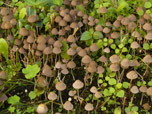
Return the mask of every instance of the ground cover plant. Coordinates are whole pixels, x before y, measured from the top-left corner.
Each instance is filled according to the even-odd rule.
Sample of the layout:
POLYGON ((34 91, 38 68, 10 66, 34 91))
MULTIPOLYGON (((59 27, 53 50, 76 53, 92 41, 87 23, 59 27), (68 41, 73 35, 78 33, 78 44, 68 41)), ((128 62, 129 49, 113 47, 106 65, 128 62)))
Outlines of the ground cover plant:
POLYGON ((152 0, 69 0, 0 0, 0 114, 152 114, 152 109, 152 52, 152 0))

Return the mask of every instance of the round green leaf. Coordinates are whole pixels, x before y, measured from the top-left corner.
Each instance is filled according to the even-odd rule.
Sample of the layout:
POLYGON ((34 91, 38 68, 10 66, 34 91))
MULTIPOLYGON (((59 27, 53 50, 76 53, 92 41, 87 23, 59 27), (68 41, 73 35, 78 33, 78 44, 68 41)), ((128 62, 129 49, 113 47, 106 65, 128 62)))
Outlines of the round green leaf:
POLYGON ((35 98, 36 98, 36 93, 34 91, 30 91, 29 96, 31 100, 35 98))
POLYGON ((125 94, 124 90, 121 90, 117 92, 116 96, 121 98, 124 97, 124 92, 125 94))
POLYGON ((147 8, 151 8, 152 5, 151 2, 145 2, 144 7, 147 8))
POLYGON ((144 49, 146 50, 150 49, 150 47, 148 43, 144 43, 143 46, 144 49))
POLYGON ((88 31, 86 31, 81 35, 81 39, 79 40, 85 40, 83 41, 87 40, 92 39, 92 34, 88 31))
POLYGON ((99 39, 103 38, 103 34, 101 32, 97 31, 93 33, 93 38, 95 39, 99 39))
POLYGON ((116 83, 116 79, 112 78, 110 78, 108 82, 110 86, 111 85, 115 85, 116 83))
POLYGON ((8 103, 13 105, 17 103, 19 103, 20 99, 20 97, 16 95, 12 96, 8 98, 8 103))

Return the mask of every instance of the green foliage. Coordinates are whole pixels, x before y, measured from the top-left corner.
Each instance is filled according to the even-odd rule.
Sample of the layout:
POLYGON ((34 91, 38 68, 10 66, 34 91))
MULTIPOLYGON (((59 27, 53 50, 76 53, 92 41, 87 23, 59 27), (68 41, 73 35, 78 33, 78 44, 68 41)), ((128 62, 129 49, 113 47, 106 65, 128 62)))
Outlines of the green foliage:
POLYGON ((14 105, 20 102, 20 97, 16 95, 12 96, 8 98, 8 103, 14 105))
POLYGON ((79 40, 85 40, 83 41, 88 40, 92 38, 92 34, 88 31, 86 31, 81 35, 81 39, 79 40))
POLYGON ((125 89, 129 88, 130 84, 131 83, 125 82, 123 82, 123 86, 125 89))
POLYGON ((36 93, 34 91, 30 91, 29 96, 31 100, 36 98, 36 93))
POLYGON ((116 83, 116 79, 112 78, 110 78, 108 82, 110 86, 111 85, 115 85, 116 83))
MULTIPOLYGON (((24 3, 29 6, 40 7, 47 5, 51 6, 52 4, 52 0, 24 0, 24 3)), ((59 0, 57 0, 57 1, 58 1, 59 0)))
POLYGON ((40 70, 39 66, 36 64, 32 65, 27 65, 27 67, 22 69, 22 71, 25 75, 26 79, 31 79, 35 77, 40 70))
POLYGON ((146 3, 145 1, 144 7, 147 8, 151 8, 152 4, 152 3, 147 1, 146 3))
POLYGON ((11 106, 8 108, 9 112, 13 113, 14 111, 15 113, 15 107, 11 106))
POLYGON ((6 39, 0 38, 0 53, 2 53, 6 60, 7 58, 8 60, 8 45, 6 41, 4 40, 6 39))
POLYGON ((63 0, 53 0, 53 4, 56 5, 61 6, 63 4, 63 0))
POLYGON ((61 57, 67 60, 71 59, 70 58, 70 57, 67 53, 67 52, 69 48, 68 44, 63 40, 62 43, 62 48, 61 57))
POLYGON ((26 8, 22 8, 19 13, 19 19, 22 19, 26 16, 27 12, 26 13, 26 8))
POLYGON ((121 114, 121 107, 117 107, 116 109, 115 107, 114 114, 121 114))
POLYGON ((125 92, 123 91, 125 90, 119 90, 116 94, 116 96, 121 98, 124 97, 125 92))

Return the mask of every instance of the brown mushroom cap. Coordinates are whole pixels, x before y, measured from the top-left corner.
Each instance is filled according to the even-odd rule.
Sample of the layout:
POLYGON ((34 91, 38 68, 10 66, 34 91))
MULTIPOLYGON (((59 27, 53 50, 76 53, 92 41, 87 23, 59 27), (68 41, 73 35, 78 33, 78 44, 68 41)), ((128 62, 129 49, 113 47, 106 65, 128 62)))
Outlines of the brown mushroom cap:
POLYGON ((53 92, 49 92, 48 97, 49 100, 53 101, 57 99, 57 95, 53 92))
POLYGON ((63 19, 59 16, 58 15, 55 19, 55 22, 58 23, 63 19))
POLYGON ((98 47, 96 43, 93 43, 90 47, 90 51, 94 52, 98 51, 99 48, 98 47))
POLYGON ((47 65, 44 65, 42 72, 42 74, 46 76, 51 77, 53 76, 51 68, 47 65))
POLYGON ((97 92, 97 88, 94 86, 93 85, 90 89, 91 94, 92 93, 96 93, 97 92))
POLYGON ((117 39, 119 36, 120 35, 116 32, 112 32, 114 33, 111 33, 111 38, 113 39, 117 39))
POLYGON ((146 91, 147 95, 152 96, 152 87, 149 87, 146 91))
POLYGON ((113 25, 115 26, 113 27, 120 27, 120 22, 121 21, 118 20, 114 21, 113 25))
POLYGON ((59 26, 66 26, 67 24, 65 20, 61 20, 59 23, 59 26))
POLYGON ((1 94, 0 98, 0 102, 4 102, 4 101, 8 100, 8 96, 7 98, 6 94, 4 94, 0 93, 1 94))
POLYGON ((37 43, 46 43, 46 39, 41 35, 39 35, 37 41, 37 43))
POLYGON ((148 31, 151 30, 152 30, 152 26, 151 23, 146 23, 143 25, 143 29, 148 31))
POLYGON ((16 52, 18 50, 18 46, 14 45, 12 49, 13 52, 16 52))
POLYGON ((131 47, 132 49, 136 49, 140 47, 139 43, 135 41, 131 43, 131 47))
POLYGON ((83 88, 84 84, 82 81, 78 80, 76 80, 73 84, 72 86, 74 87, 72 88, 79 89, 83 88))
POLYGON ((8 76, 7 75, 5 71, 1 71, 0 74, 0 79, 7 79, 8 76))
POLYGON ((55 65, 55 68, 60 69, 61 67, 61 62, 59 61, 57 61, 55 65))
POLYGON ((22 46, 19 50, 20 55, 21 54, 25 54, 26 52, 24 48, 22 46))
POLYGON ((140 33, 138 31, 134 31, 132 34, 132 36, 138 38, 136 37, 140 37, 140 33))
POLYGON ((111 56, 110 59, 111 63, 119 63, 120 59, 116 54, 115 54, 111 56))
POLYGON ((103 31, 103 29, 101 25, 99 23, 95 28, 96 31, 101 31, 99 32, 103 31))
POLYGON ((69 48, 67 52, 68 55, 72 56, 76 54, 76 50, 72 48, 69 48))
POLYGON ((147 54, 149 55, 147 55, 143 58, 143 62, 148 64, 151 63, 152 63, 152 59, 151 55, 147 54))
POLYGON ((101 62, 107 62, 107 59, 104 55, 100 57, 99 60, 101 62))
POLYGON ((40 43, 37 45, 37 49, 40 51, 42 51, 46 48, 46 44, 42 43, 40 43))
POLYGON ((53 28, 51 32, 53 35, 57 35, 58 33, 58 32, 57 28, 53 28))
POLYGON ((41 56, 42 54, 43 53, 37 50, 35 53, 36 56, 41 56))
POLYGON ((28 18, 28 22, 30 23, 34 23, 38 21, 39 19, 38 15, 30 15, 28 18))
POLYGON ((140 63, 135 59, 134 59, 130 61, 130 66, 134 67, 135 66, 140 66, 140 63))
POLYGON ((101 92, 97 91, 95 94, 95 97, 99 99, 99 97, 100 99, 102 95, 101 92))
POLYGON ((61 53, 61 49, 58 47, 54 47, 53 49, 53 53, 56 54, 60 54, 61 53))
POLYGON ((110 66, 110 70, 116 72, 120 70, 120 67, 118 63, 112 63, 110 66))
POLYGON ((47 47, 43 50, 43 54, 47 55, 52 53, 52 48, 51 47, 47 47))
POLYGON ((100 8, 99 11, 99 12, 103 14, 107 13, 107 11, 108 11, 106 7, 105 8, 104 6, 100 8))
POLYGON ((136 23, 134 22, 130 22, 128 25, 128 30, 132 30, 136 28, 136 23))
POLYGON ((63 105, 63 107, 65 110, 69 110, 68 111, 73 109, 73 105, 70 101, 66 101, 63 105))
POLYGON ((126 76, 128 77, 126 78, 133 80, 137 78, 138 78, 138 76, 136 72, 135 71, 131 71, 129 72, 128 72, 126 76))
POLYGON ((152 38, 152 33, 150 32, 148 32, 145 37, 146 40, 150 40, 151 42, 152 38))
POLYGON ((28 36, 29 32, 24 28, 20 28, 19 34, 22 36, 28 36))
POLYGON ((76 65, 74 61, 69 61, 67 65, 68 68, 73 69, 77 66, 76 65))
POLYGON ((69 73, 68 69, 66 68, 65 68, 61 70, 61 73, 65 75, 69 73))
POLYGON ((94 109, 93 104, 89 103, 88 102, 85 106, 85 110, 88 111, 92 111, 94 109))
POLYGON ((142 16, 139 20, 138 18, 138 23, 143 25, 145 22, 145 20, 142 16))
POLYGON ((139 90, 137 86, 133 86, 130 90, 133 94, 135 94, 139 93, 139 90))
POLYGON ((151 108, 152 107, 148 104, 150 103, 146 103, 141 106, 146 110, 150 110, 151 108))
POLYGON ((27 41, 29 43, 34 43, 34 42, 35 38, 34 40, 33 36, 28 36, 27 41))
POLYGON ((95 71, 97 70, 95 65, 90 65, 87 67, 87 71, 91 73, 97 72, 95 71))
POLYGON ((55 87, 58 91, 62 91, 66 89, 66 84, 64 82, 60 81, 56 83, 55 87))
POLYGON ((122 19, 121 22, 122 25, 128 25, 130 21, 129 18, 126 17, 122 19))
POLYGON ((132 14, 128 16, 129 20, 132 21, 136 21, 136 16, 133 14, 132 14))
POLYGON ((146 86, 142 86, 138 89, 142 92, 145 93, 147 91, 147 87, 146 86))
POLYGON ((58 33, 60 36, 64 36, 66 33, 66 31, 64 29, 60 29, 58 33))
POLYGON ((46 104, 42 104, 38 105, 37 109, 37 113, 40 114, 44 114, 48 112, 48 106, 47 108, 46 104))
POLYGON ((66 10, 64 9, 59 12, 62 17, 64 17, 66 14, 66 10))
POLYGON ((125 69, 127 69, 130 65, 130 61, 126 58, 124 58, 121 62, 121 67, 125 69))
POLYGON ((15 39, 14 44, 18 46, 22 44, 20 43, 22 43, 20 39, 16 38, 18 39, 15 39))
POLYGON ((89 57, 91 56, 86 55, 84 57, 83 55, 82 62, 82 63, 87 64, 91 62, 93 60, 89 57))
POLYGON ((11 29, 12 27, 13 26, 9 23, 11 22, 3 22, 1 26, 2 29, 11 29))
POLYGON ((106 26, 103 30, 103 32, 107 34, 108 33, 110 32, 110 29, 107 27, 106 26))
POLYGON ((93 21, 89 21, 88 25, 90 26, 94 26, 95 24, 95 22, 93 21))
POLYGON ((81 49, 78 53, 79 56, 83 57, 87 54, 85 49, 81 49))
POLYGON ((76 22, 72 22, 70 25, 70 27, 74 29, 79 27, 79 26, 76 22))
POLYGON ((13 18, 13 19, 10 20, 10 24, 14 26, 17 25, 17 20, 13 18))
POLYGON ((63 19, 64 20, 67 22, 71 22, 72 20, 71 16, 68 14, 66 14, 63 19))
POLYGON ((13 40, 14 39, 13 35, 10 34, 7 36, 7 40, 13 40))
POLYGON ((47 87, 49 83, 47 81, 44 77, 40 76, 39 78, 38 76, 37 82, 38 86, 43 87, 47 87))
POLYGON ((67 41, 71 43, 76 41, 76 40, 74 36, 75 35, 69 35, 67 39, 67 41))
POLYGON ((70 90, 68 94, 68 95, 72 97, 73 96, 77 93, 76 92, 75 90, 70 90))
POLYGON ((0 14, 4 16, 9 14, 9 12, 8 8, 2 8, 0 12, 0 14))
POLYGON ((101 66, 98 66, 97 69, 97 73, 99 74, 104 73, 105 69, 101 66))

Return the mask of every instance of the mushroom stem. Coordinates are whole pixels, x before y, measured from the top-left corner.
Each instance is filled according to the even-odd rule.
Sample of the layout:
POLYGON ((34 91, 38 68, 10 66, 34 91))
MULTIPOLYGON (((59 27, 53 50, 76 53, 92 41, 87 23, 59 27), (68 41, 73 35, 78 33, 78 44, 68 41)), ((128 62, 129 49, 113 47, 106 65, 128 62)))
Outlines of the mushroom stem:
POLYGON ((140 101, 140 105, 142 105, 144 94, 142 92, 142 96, 140 101))
POLYGON ((51 102, 51 114, 53 114, 53 102, 51 102))
POLYGON ((61 102, 61 103, 63 107, 63 102, 62 98, 61 91, 59 91, 59 95, 61 102))
POLYGON ((79 100, 79 89, 77 89, 78 98, 79 100))
POLYGON ((90 111, 88 111, 88 114, 90 114, 90 111))
POLYGON ((134 93, 131 99, 131 105, 133 103, 134 95, 135 95, 134 93))
POLYGON ((121 82, 122 81, 125 69, 123 69, 120 75, 119 82, 121 82))
POLYGON ((71 74, 73 78, 74 81, 75 79, 72 69, 71 70, 71 74))
POLYGON ((70 113, 68 109, 68 114, 70 113))

